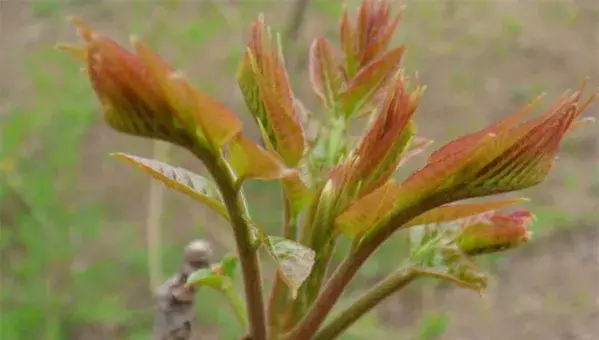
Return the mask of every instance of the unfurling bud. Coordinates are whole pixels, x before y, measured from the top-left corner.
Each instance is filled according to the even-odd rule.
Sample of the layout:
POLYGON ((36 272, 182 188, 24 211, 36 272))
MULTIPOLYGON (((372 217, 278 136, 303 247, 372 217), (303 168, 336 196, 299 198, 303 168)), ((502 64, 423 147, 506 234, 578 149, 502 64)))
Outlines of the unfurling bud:
POLYGON ((323 37, 318 37, 313 42, 310 48, 309 55, 309 73, 312 89, 328 109, 333 110, 342 84, 343 77, 339 63, 333 52, 333 49, 329 41, 323 37))
POLYGON ((584 103, 579 103, 584 87, 584 83, 580 90, 559 100, 542 114, 522 122, 525 115, 530 112, 535 101, 519 112, 483 130, 457 139, 447 144, 432 154, 424 168, 416 172, 401 185, 402 200, 406 202, 421 198, 438 195, 442 204, 462 199, 490 195, 518 190, 533 186, 544 180, 553 164, 561 141, 580 115, 595 98, 596 92, 584 103))
POLYGON ((135 54, 128 51, 109 38, 91 29, 80 19, 76 18, 72 20, 77 27, 77 32, 84 41, 83 46, 59 45, 60 48, 87 62, 87 71, 94 89, 101 102, 106 122, 116 130, 128 134, 167 141, 193 150, 198 144, 211 149, 219 148, 241 131, 241 121, 217 101, 195 90, 191 84, 182 76, 173 72, 170 66, 156 54, 148 49, 136 38, 131 39, 135 54))
POLYGON ((381 56, 386 50, 401 18, 402 10, 392 17, 388 0, 377 1, 373 0, 364 0, 358 9, 356 27, 354 28, 350 21, 348 12, 345 10, 342 17, 340 28, 341 41, 346 58, 346 67, 348 75, 352 77, 361 69, 369 63, 381 56))
MULTIPOLYGON (((445 204, 464 199, 490 195, 519 190, 533 186, 541 182, 547 175, 553 164, 561 141, 566 133, 577 124, 576 120, 595 98, 596 92, 584 103, 579 103, 584 87, 584 82, 581 89, 570 95, 562 98, 542 114, 527 121, 521 122, 526 114, 530 112, 535 102, 519 112, 483 130, 454 140, 433 153, 424 167, 413 174, 401 184, 380 187, 351 204, 336 220, 336 227, 340 230, 353 234, 370 229, 383 219, 391 219, 416 206, 421 214, 445 204)), ((392 228, 400 228, 404 224, 396 224, 392 228)))
POLYGON ((407 90, 407 79, 400 75, 389 84, 384 101, 379 107, 372 123, 368 128, 360 142, 350 155, 347 160, 332 171, 331 178, 337 187, 346 190, 350 186, 360 185, 358 196, 362 196, 372 191, 388 181, 396 169, 414 134, 415 127, 411 120, 416 109, 421 95, 424 89, 419 87, 411 93, 407 90))
POLYGON ((247 105, 260 128, 265 144, 280 155, 286 166, 291 167, 297 166, 304 153, 305 143, 304 131, 300 121, 299 115, 294 104, 294 95, 290 85, 282 53, 280 44, 274 45, 270 33, 265 24, 261 14, 259 18, 253 25, 251 39, 246 52, 238 69, 237 77, 240 88, 244 96, 247 105))
POLYGON ((387 51, 391 39, 399 23, 401 11, 392 17, 388 0, 364 0, 358 10, 355 25, 351 23, 347 9, 343 14, 340 27, 340 37, 343 60, 335 59, 327 41, 322 38, 316 39, 311 50, 310 59, 311 78, 315 92, 324 100, 326 105, 333 108, 333 112, 336 116, 351 117, 357 117, 365 114, 380 103, 381 93, 389 81, 397 71, 406 48, 402 46, 387 51))
POLYGON ((456 241, 457 246, 467 255, 477 255, 497 252, 512 248, 527 242, 531 238, 531 233, 528 228, 536 218, 529 211, 519 210, 508 215, 504 215, 496 212, 485 214, 464 223, 461 233, 457 236, 456 241))

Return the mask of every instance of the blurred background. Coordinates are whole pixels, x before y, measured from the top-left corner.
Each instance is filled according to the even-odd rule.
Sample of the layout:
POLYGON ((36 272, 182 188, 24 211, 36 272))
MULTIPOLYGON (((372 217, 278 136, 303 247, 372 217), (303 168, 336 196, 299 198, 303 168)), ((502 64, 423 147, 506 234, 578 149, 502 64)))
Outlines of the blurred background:
MULTIPOLYGON (((200 237, 212 241, 218 256, 235 250, 230 229, 217 216, 178 192, 163 191, 146 175, 107 156, 116 151, 151 157, 201 172, 202 165, 183 150, 115 133, 102 122, 96 99, 78 63, 53 49, 55 42, 73 42, 77 38, 64 17, 78 14, 95 28, 126 44, 130 33, 139 36, 192 78, 199 89, 218 98, 237 112, 255 132, 236 85, 235 70, 248 37, 250 24, 262 10, 268 23, 283 34, 287 62, 297 95, 315 112, 320 108, 308 85, 306 49, 317 34, 336 40, 341 3, 334 0, 305 1, 279 0, 197 1, 5 0, 0 2, 0 225, 1 284, 0 339, 7 340, 44 339, 48 340, 149 339, 152 325, 152 302, 149 287, 147 236, 153 225, 160 225, 161 271, 164 278, 174 272, 180 263, 181 248, 191 239, 200 237)), ((599 339, 598 258, 599 182, 597 125, 591 125, 577 131, 564 142, 561 155, 548 179, 541 185, 520 194, 533 199, 525 206, 538 214, 532 243, 507 253, 478 259, 490 276, 490 287, 483 297, 458 288, 422 281, 386 300, 380 307, 356 324, 343 339, 528 339, 599 339)), ((418 72, 427 89, 416 115, 420 135, 436 140, 435 146, 511 114, 542 92, 548 92, 543 108, 567 88, 576 88, 586 75, 591 89, 599 84, 599 4, 594 0, 474 1, 425 1, 400 1, 408 6, 395 40, 409 46, 403 64, 408 74, 418 72)), ((198 304, 199 339, 235 339, 241 332, 222 297, 200 289, 198 304)), ((251 182, 246 184, 253 216, 273 232, 279 231, 280 201, 277 183, 251 182)), ((341 306, 398 265, 397 244, 391 239, 363 269, 341 306)), ((596 103, 585 114, 597 118, 596 103)), ((422 165, 426 157, 418 157, 411 169, 422 165)), ((347 1, 352 13, 357 1, 347 1)))

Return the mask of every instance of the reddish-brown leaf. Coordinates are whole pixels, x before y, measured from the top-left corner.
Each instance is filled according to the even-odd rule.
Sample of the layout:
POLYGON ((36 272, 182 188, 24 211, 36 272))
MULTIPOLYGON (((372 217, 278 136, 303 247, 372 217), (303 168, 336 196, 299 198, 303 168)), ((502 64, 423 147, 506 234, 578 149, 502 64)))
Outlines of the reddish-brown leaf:
POLYGON ((238 182, 248 179, 259 179, 266 180, 279 179, 291 175, 294 171, 286 168, 282 161, 277 155, 267 151, 252 141, 240 134, 233 139, 229 145, 229 162, 231 166, 235 171, 238 177, 238 182))
POLYGON ((404 154, 401 158, 398 167, 400 167, 405 164, 410 160, 425 151, 434 141, 429 139, 419 137, 415 137, 404 154))
POLYGON ((426 166, 415 173, 402 184, 403 196, 413 198, 427 196, 436 193, 443 194, 447 202, 470 197, 481 196, 522 189, 536 184, 543 180, 553 164, 560 142, 575 120, 595 96, 582 105, 578 104, 583 88, 575 93, 561 99, 544 113, 516 126, 527 110, 523 110, 514 116, 495 125, 483 133, 479 132, 462 138, 441 149, 437 154, 432 156, 426 166))
POLYGON ((519 198, 517 199, 511 199, 482 203, 475 203, 455 204, 445 205, 431 210, 418 216, 402 226, 404 228, 419 225, 435 224, 448 222, 465 218, 506 207, 512 205, 525 201, 526 199, 519 198))
POLYGON ((465 253, 471 256, 496 252, 512 248, 528 241, 531 237, 531 233, 528 228, 534 220, 534 217, 529 211, 522 210, 506 215, 495 213, 484 219, 476 219, 462 227, 462 231, 458 236, 455 241, 459 248, 465 253))
POLYGON ((377 111, 379 112, 360 141, 345 162, 332 171, 331 178, 335 183, 336 187, 346 191, 349 186, 361 186, 358 196, 367 194, 387 181, 395 171, 414 134, 415 126, 411 120, 418 104, 423 89, 419 88, 410 94, 407 89, 407 79, 400 75, 388 85, 385 99, 377 111))
POLYGON ((475 144, 486 136, 492 134, 498 134, 509 129, 513 128, 525 118, 534 108, 539 102, 543 95, 540 95, 514 115, 512 115, 499 122, 493 124, 478 132, 466 135, 448 143, 433 153, 429 159, 429 163, 442 159, 446 156, 465 151, 463 149, 470 150, 477 145, 475 144))
POLYGON ((313 42, 310 48, 309 55, 309 73, 313 91, 318 95, 327 108, 332 108, 336 99, 338 91, 340 90, 342 78, 339 72, 339 64, 336 60, 331 46, 328 40, 322 37, 318 37, 313 42))
POLYGON ((341 109, 343 114, 349 117, 357 113, 368 99, 374 95, 385 83, 389 79, 394 76, 405 50, 403 46, 391 51, 368 64, 359 71, 354 78, 350 80, 345 89, 340 93, 341 109))
POLYGON ((148 69, 156 82, 168 98, 170 104, 174 109, 178 121, 192 133, 197 133, 198 126, 202 134, 215 148, 219 148, 229 141, 242 130, 242 123, 240 119, 223 105, 214 99, 196 90, 190 82, 181 74, 167 71, 158 55, 150 50, 137 39, 132 39, 132 44, 137 53, 148 69))
POLYGON ((273 44, 265 26, 263 15, 257 20, 252 27, 252 37, 239 69, 238 74, 238 81, 248 106, 260 126, 263 133, 263 138, 268 141, 267 145, 271 145, 281 157, 288 167, 296 167, 303 155, 305 144, 304 132, 293 102, 294 95, 290 86, 280 46, 273 44))
POLYGON ((391 19, 390 8, 388 1, 380 1, 378 8, 372 8, 369 22, 369 26, 366 30, 367 34, 365 45, 362 46, 360 58, 360 64, 364 66, 386 50, 393 35, 399 24, 403 10, 402 6, 399 12, 391 19))
POLYGON ((392 16, 389 1, 385 0, 378 1, 364 0, 360 5, 357 12, 355 29, 351 24, 347 10, 345 9, 342 16, 340 27, 340 38, 346 58, 346 71, 349 77, 353 77, 357 72, 370 63, 378 58, 385 52, 394 33, 398 26, 403 8, 401 8, 398 14, 392 16))
POLYGON ((354 39, 355 33, 353 26, 350 21, 348 12, 346 7, 344 9, 341 20, 340 27, 340 38, 342 47, 345 55, 346 67, 345 66, 348 77, 353 77, 358 70, 358 62, 356 54, 356 44, 354 39))
POLYGON ((87 61, 89 77, 96 93, 102 104, 105 120, 113 128, 124 133, 165 140, 191 149, 198 143, 210 142, 210 146, 217 148, 221 146, 241 130, 241 121, 232 113, 215 100, 197 91, 186 81, 180 77, 173 77, 171 67, 161 58, 133 37, 132 42, 137 54, 131 53, 107 37, 92 30, 80 19, 75 18, 73 21, 77 27, 78 34, 83 38, 85 44, 81 47, 65 45, 59 47, 87 61))
POLYGON ((382 219, 390 212, 393 207, 396 200, 397 185, 388 182, 382 186, 349 205, 335 220, 335 229, 349 236, 354 237, 361 235, 371 230, 382 219))

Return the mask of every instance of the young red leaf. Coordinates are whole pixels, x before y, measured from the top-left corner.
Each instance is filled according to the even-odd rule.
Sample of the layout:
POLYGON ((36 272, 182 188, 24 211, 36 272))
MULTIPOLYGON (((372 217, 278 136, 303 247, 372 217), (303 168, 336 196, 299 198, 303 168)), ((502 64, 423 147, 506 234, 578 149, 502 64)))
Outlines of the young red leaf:
POLYGON ((522 198, 512 199, 482 203, 474 203, 452 204, 442 206, 431 210, 418 216, 402 226, 402 228, 405 228, 418 225, 437 224, 457 220, 495 210, 522 202, 527 200, 522 198))
POLYGON ((514 128, 528 115, 529 115, 544 95, 540 95, 527 105, 515 114, 508 117, 477 132, 459 138, 448 143, 439 149, 432 153, 429 159, 429 163, 437 161, 445 157, 459 153, 464 153, 474 148, 480 140, 489 135, 496 135, 514 128))
POLYGON ((405 50, 404 46, 395 49, 366 65, 349 81, 344 90, 340 93, 341 111, 346 116, 352 116, 359 112, 366 102, 395 74, 405 50))
POLYGON ((340 91, 342 78, 340 72, 339 65, 333 53, 332 48, 328 40, 322 37, 318 37, 313 42, 310 48, 309 55, 309 71, 311 84, 313 90, 322 101, 327 108, 333 108, 339 89, 340 91))
POLYGON ((496 252, 512 248, 527 242, 531 238, 531 233, 528 228, 534 220, 534 216, 530 212, 523 210, 519 210, 508 215, 504 215, 496 212, 482 218, 474 219, 463 226, 461 232, 457 237, 455 242, 460 249, 465 253, 471 256, 496 252))
POLYGON ((138 55, 143 61, 153 77, 155 82, 161 86, 162 91, 166 94, 179 122, 193 134, 202 134, 209 142, 213 148, 218 149, 230 140, 242 130, 241 120, 218 101, 196 90, 190 82, 180 73, 167 72, 165 68, 161 66, 162 61, 158 55, 149 49, 137 39, 132 39, 132 44, 138 55))
POLYGON ((165 163, 156 160, 139 157, 122 153, 117 153, 112 155, 131 164, 136 166, 140 169, 171 188, 186 194, 210 207, 223 217, 229 220, 229 217, 216 186, 209 180, 197 174, 179 167, 174 167, 165 163))
POLYGON ((358 10, 355 29, 350 21, 347 9, 344 9, 340 26, 340 38, 346 61, 345 69, 349 77, 353 77, 358 71, 382 55, 386 50, 394 33, 398 26, 403 9, 403 6, 395 16, 391 16, 390 4, 387 0, 378 1, 368 0, 363 0, 358 10))
POLYGON ((262 15, 252 26, 252 37, 238 71, 238 81, 247 105, 260 127, 267 145, 271 145, 280 156, 288 167, 294 167, 298 164, 304 153, 305 141, 303 128, 300 123, 300 119, 293 102, 294 95, 290 86, 280 46, 276 46, 272 43, 271 38, 264 23, 264 19, 262 15))
POLYGON ((390 6, 388 0, 378 1, 378 7, 374 0, 364 0, 359 10, 358 17, 358 25, 356 29, 359 38, 358 49, 360 65, 365 65, 376 58, 381 53, 386 50, 393 35, 399 23, 403 9, 403 6, 400 11, 391 19, 390 6))
POLYGON ((164 140, 187 147, 192 143, 188 135, 173 124, 172 112, 167 99, 161 92, 159 86, 150 79, 146 67, 138 57, 125 49, 109 38, 95 31, 78 18, 71 19, 77 28, 77 33, 84 41, 83 46, 69 45, 59 45, 58 47, 79 58, 87 63, 87 73, 94 89, 101 102, 105 121, 114 129, 121 132, 139 136, 164 140))
POLYGON ((131 39, 138 54, 131 53, 107 37, 92 30, 81 19, 73 19, 79 35, 84 39, 83 47, 64 45, 59 47, 87 61, 88 74, 95 91, 102 104, 105 120, 112 127, 120 132, 168 141, 192 149, 198 142, 203 143, 208 140, 213 147, 220 147, 241 130, 241 121, 234 115, 213 99, 194 90, 189 83, 180 78, 170 77, 172 70, 168 64, 156 54, 151 52, 136 39, 131 39))
POLYGON ((459 139, 449 144, 431 156, 427 165, 415 173, 402 184, 401 196, 406 200, 412 200, 437 194, 443 197, 444 203, 471 197, 483 196, 522 189, 538 184, 545 178, 551 167, 563 137, 575 120, 588 106, 593 99, 594 95, 585 103, 581 105, 578 101, 584 88, 559 101, 541 115, 517 125, 526 109, 509 118, 482 131, 459 139))
POLYGON ((368 193, 387 181, 395 171, 414 134, 414 125, 411 120, 418 104, 422 89, 418 88, 411 95, 407 89, 406 78, 400 76, 388 85, 385 99, 379 109, 378 114, 357 146, 346 161, 333 170, 331 178, 340 190, 346 190, 350 186, 360 184, 359 196, 368 193))
POLYGON ((408 162, 409 160, 425 151, 433 142, 432 140, 424 138, 415 137, 402 157, 398 165, 400 167, 408 162))
POLYGON ((396 200, 397 185, 391 183, 387 183, 374 191, 355 201, 348 206, 335 220, 335 229, 350 237, 357 237, 369 231, 392 210, 396 200))
MULTIPOLYGON (((337 227, 342 230, 369 230, 384 220, 390 220, 406 211, 425 211, 440 205, 462 199, 493 194, 525 188, 540 182, 546 175, 552 163, 560 141, 576 117, 587 107, 594 96, 582 105, 578 104, 582 89, 574 94, 561 100, 543 114, 515 127, 496 130, 496 135, 486 135, 473 146, 468 145, 464 147, 432 160, 422 169, 416 172, 400 185, 395 185, 384 190, 377 190, 355 202, 337 218, 337 227), (387 211, 369 211, 370 207, 367 202, 383 202, 394 201, 393 207, 387 211)), ((388 231, 402 226, 389 226, 388 231)))
POLYGON ((301 169, 290 169, 286 167, 278 155, 272 152, 265 150, 257 144, 241 135, 239 135, 230 143, 229 150, 229 163, 234 170, 238 177, 237 181, 239 186, 246 179, 257 179, 266 180, 281 179, 286 198, 290 200, 292 210, 298 214, 308 203, 312 193, 308 186, 305 182, 300 173, 301 169))
POLYGON ((247 179, 259 179, 266 180, 279 179, 290 175, 296 171, 286 168, 279 156, 270 152, 265 150, 257 144, 240 134, 233 139, 229 146, 229 162, 231 166, 235 171, 238 177, 238 184, 247 179))

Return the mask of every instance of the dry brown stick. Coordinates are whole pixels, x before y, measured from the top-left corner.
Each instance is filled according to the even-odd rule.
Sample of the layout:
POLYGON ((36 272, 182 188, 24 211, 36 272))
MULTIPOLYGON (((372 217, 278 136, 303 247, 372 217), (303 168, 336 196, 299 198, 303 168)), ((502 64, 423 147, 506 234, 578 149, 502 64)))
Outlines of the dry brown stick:
POLYGON ((304 21, 307 10, 310 0, 297 0, 291 14, 291 22, 286 32, 286 40, 293 42, 298 38, 298 35, 304 21))
POLYGON ((155 295, 156 305, 154 331, 156 340, 188 340, 192 337, 195 314, 195 306, 194 302, 195 288, 186 286, 185 284, 190 274, 198 269, 209 267, 212 259, 212 250, 210 245, 205 240, 194 240, 184 248, 182 264, 178 272, 173 275, 161 286, 157 290, 155 295))
MULTIPOLYGON (((293 9, 291 13, 290 23, 287 28, 285 34, 285 41, 290 44, 294 46, 299 37, 300 32, 304 23, 307 11, 309 6, 310 0, 297 0, 293 9)), ((307 53, 295 53, 294 51, 293 55, 298 55, 295 59, 293 64, 293 68, 296 72, 303 71, 307 63, 307 53)))
MULTIPOLYGON (((151 290, 155 290, 163 279, 162 265, 161 260, 161 245, 162 241, 161 232, 161 226, 163 218, 165 186, 151 177, 150 182, 149 198, 147 202, 146 221, 145 225, 146 229, 146 237, 148 257, 149 284, 151 290)), ((166 162, 171 145, 161 141, 154 141, 153 146, 153 158, 165 162, 166 162)))

